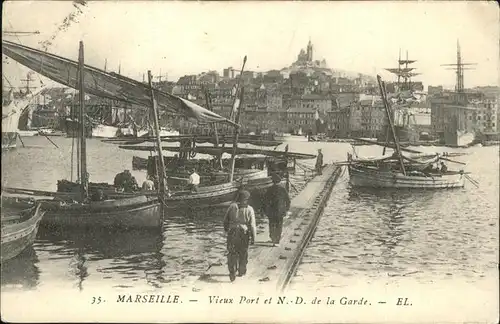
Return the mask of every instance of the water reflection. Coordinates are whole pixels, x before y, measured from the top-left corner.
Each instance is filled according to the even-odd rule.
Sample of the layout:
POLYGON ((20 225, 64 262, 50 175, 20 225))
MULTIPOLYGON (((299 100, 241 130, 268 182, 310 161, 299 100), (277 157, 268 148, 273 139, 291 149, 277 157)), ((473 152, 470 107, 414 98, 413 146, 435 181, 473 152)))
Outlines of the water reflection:
POLYGON ((90 255, 94 258, 115 258, 144 253, 150 253, 161 249, 162 237, 160 229, 143 231, 138 230, 130 231, 121 231, 110 229, 101 229, 83 230, 73 229, 62 232, 53 232, 41 231, 38 238, 41 240, 49 241, 55 244, 61 244, 67 249, 74 251, 75 255, 75 261, 81 259, 80 255, 90 255))
POLYGON ((85 279, 89 276, 88 270, 86 264, 87 259, 83 249, 79 248, 80 249, 76 249, 75 254, 70 262, 70 268, 69 272, 75 276, 77 280, 77 286, 80 291, 84 290, 83 289, 83 283, 85 279))
MULTIPOLYGON (((137 278, 140 272, 160 270, 164 265, 161 252, 163 245, 163 236, 160 229, 144 231, 119 231, 107 229, 89 230, 82 230, 72 229, 71 231, 57 232, 41 231, 39 240, 49 242, 51 246, 59 246, 58 250, 49 250, 49 259, 51 254, 60 255, 63 250, 70 256, 68 273, 76 280, 76 285, 79 290, 83 290, 85 281, 89 276, 89 267, 95 267, 96 263, 99 265, 98 272, 106 278, 110 274, 121 275, 129 279, 137 278)), ((149 276, 145 276, 147 281, 149 276)))
POLYGON ((64 257, 68 261, 67 272, 76 282, 76 287, 81 290, 85 287, 85 282, 92 272, 93 281, 101 275, 101 279, 113 281, 114 287, 123 288, 133 287, 137 281, 141 281, 154 288, 160 288, 166 284, 182 280, 190 276, 198 275, 204 271, 211 262, 223 255, 225 245, 222 227, 223 214, 224 210, 220 209, 215 213, 190 213, 186 211, 168 215, 165 221, 163 231, 159 228, 154 230, 135 230, 126 232, 109 229, 92 230, 86 229, 75 229, 60 231, 41 230, 38 238, 39 242, 45 242, 40 247, 48 253, 48 259, 64 257))
POLYGON ((2 289, 14 287, 31 290, 36 288, 39 283, 40 272, 37 265, 39 261, 35 250, 31 246, 15 258, 3 262, 1 265, 1 281, 2 289))

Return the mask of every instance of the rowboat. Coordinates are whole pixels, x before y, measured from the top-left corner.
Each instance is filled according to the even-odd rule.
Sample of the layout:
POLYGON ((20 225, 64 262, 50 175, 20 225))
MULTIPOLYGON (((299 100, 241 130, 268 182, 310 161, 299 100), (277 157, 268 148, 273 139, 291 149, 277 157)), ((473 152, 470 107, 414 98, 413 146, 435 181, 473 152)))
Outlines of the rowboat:
POLYGON ((1 228, 1 262, 14 258, 27 248, 32 245, 37 234, 40 222, 44 216, 45 210, 41 208, 41 204, 38 204, 27 210, 10 213, 2 207, 1 228))

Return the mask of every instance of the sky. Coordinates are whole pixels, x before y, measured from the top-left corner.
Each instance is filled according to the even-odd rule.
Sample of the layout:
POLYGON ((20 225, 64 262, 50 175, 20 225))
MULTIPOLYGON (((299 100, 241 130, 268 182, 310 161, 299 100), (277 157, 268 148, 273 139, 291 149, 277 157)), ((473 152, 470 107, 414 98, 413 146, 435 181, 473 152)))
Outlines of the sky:
MULTIPOLYGON (((89 1, 77 18, 64 32, 55 33, 66 17, 77 10, 70 1, 3 1, 2 30, 40 31, 39 35, 3 38, 40 49, 39 43, 56 35, 48 52, 77 60, 79 40, 85 42, 85 63, 102 69, 107 58, 107 69, 117 71, 121 64, 121 74, 140 80, 147 70, 152 70, 153 75, 168 75, 168 80, 175 81, 183 75, 215 70, 222 74, 222 69, 232 66, 239 70, 244 56, 248 56, 246 70, 264 71, 286 67, 295 61, 301 48, 305 48, 310 38, 314 46, 314 59, 326 59, 329 67, 372 75, 379 74, 388 82, 396 79, 383 68, 396 67, 400 48, 403 55, 416 60, 415 67, 422 74, 414 79, 428 85, 454 86, 456 78, 454 71, 445 69, 441 64, 456 62, 457 39, 459 38, 464 62, 477 63, 476 69, 465 72, 465 87, 499 84, 499 8, 495 2, 470 1, 450 2, 256 2, 249 1, 229 2, 132 1, 89 1)), ((4 75, 14 83, 19 83, 19 71, 23 71, 14 62, 4 66, 4 75)))

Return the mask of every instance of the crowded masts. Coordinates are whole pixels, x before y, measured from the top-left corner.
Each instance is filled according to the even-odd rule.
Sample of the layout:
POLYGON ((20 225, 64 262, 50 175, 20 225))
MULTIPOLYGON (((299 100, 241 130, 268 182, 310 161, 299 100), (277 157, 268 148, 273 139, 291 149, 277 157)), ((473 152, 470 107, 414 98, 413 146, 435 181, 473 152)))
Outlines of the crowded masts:
POLYGON ((399 52, 398 68, 386 68, 386 70, 398 76, 398 85, 399 91, 404 90, 411 90, 411 78, 420 74, 420 73, 411 72, 415 70, 415 68, 408 65, 415 63, 417 61, 408 59, 408 51, 406 51, 406 59, 401 59, 401 49, 399 52))

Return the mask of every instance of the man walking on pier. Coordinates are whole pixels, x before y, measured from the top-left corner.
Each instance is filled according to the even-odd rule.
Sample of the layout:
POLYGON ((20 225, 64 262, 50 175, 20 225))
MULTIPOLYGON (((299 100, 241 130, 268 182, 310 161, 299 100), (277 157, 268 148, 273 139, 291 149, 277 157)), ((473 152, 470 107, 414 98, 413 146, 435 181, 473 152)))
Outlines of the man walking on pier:
POLYGON ((266 200, 264 207, 264 210, 269 220, 269 227, 270 239, 274 246, 280 242, 283 224, 283 220, 290 207, 290 198, 286 189, 280 185, 281 177, 276 173, 272 173, 273 186, 269 188, 264 196, 266 200))
POLYGON ((316 162, 315 167, 317 174, 321 175, 322 174, 323 164, 323 158, 322 149, 318 149, 317 159, 316 162))
POLYGON ((256 235, 256 223, 254 209, 248 203, 251 194, 248 191, 244 190, 239 192, 236 200, 231 204, 226 212, 224 220, 224 229, 227 233, 228 267, 229 271, 229 275, 231 282, 235 280, 237 271, 239 276, 245 276, 247 269, 249 244, 254 244, 256 235))

